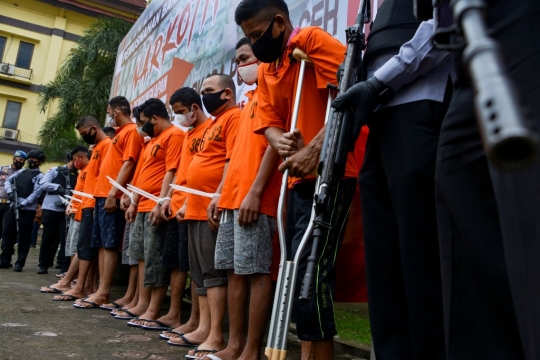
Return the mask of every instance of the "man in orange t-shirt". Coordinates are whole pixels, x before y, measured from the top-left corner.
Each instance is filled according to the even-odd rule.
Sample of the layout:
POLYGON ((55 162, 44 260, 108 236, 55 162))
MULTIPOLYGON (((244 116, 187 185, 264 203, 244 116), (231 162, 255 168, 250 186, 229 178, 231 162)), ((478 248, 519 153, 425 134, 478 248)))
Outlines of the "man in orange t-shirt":
POLYGON ((93 194, 95 198, 95 207, 91 246, 99 250, 99 286, 97 291, 86 299, 78 300, 74 306, 80 308, 87 308, 98 307, 109 302, 109 294, 118 259, 118 250, 122 242, 125 225, 124 213, 120 210, 119 201, 122 192, 112 186, 106 176, 110 177, 124 187, 132 177, 143 142, 137 131, 137 126, 131 121, 131 106, 124 96, 117 96, 110 100, 107 109, 108 115, 115 121, 118 128, 116 134, 110 144, 101 166, 93 194))
MULTIPOLYGON (((240 117, 235 144, 227 170, 218 206, 223 211, 217 239, 215 260, 216 268, 227 270, 229 282, 228 303, 230 330, 230 336, 227 348, 215 354, 218 358, 229 359, 245 358, 249 359, 260 358, 260 351, 272 300, 272 287, 270 275, 270 267, 272 263, 272 241, 276 228, 276 213, 281 181, 281 175, 277 168, 280 155, 269 145, 265 135, 255 134, 253 130, 258 120, 258 89, 246 93, 249 100, 243 109, 240 117), (246 343, 245 315, 247 302, 249 301, 249 320, 246 343)), ((259 63, 253 54, 250 40, 244 37, 236 44, 236 60, 240 77, 248 86, 256 83, 259 63)))
MULTIPOLYGON (((55 296, 53 300, 62 300, 67 301, 79 299, 92 293, 94 271, 91 271, 92 263, 96 261, 98 254, 97 249, 91 248, 91 242, 95 201, 94 198, 82 197, 82 202, 79 207, 82 213, 79 228, 79 235, 77 243, 77 257, 79 258, 78 281, 74 287, 65 291, 60 295, 55 296)), ((101 164, 111 141, 102 130, 98 121, 91 116, 85 116, 79 120, 75 127, 85 142, 90 145, 96 145, 92 151, 89 162, 85 170, 86 174, 85 176, 83 192, 92 196, 101 164)))
MULTIPOLYGON (((163 219, 169 219, 166 238, 162 253, 164 266, 171 270, 170 295, 170 303, 169 312, 158 320, 165 322, 180 322, 182 300, 189 270, 188 239, 188 228, 187 223, 183 221, 185 212, 186 193, 176 190, 171 187, 167 196, 172 200, 165 200, 161 208, 163 219)), ((212 122, 204 112, 201 97, 192 87, 182 87, 173 93, 169 101, 173 112, 177 115, 179 124, 188 128, 182 148, 175 180, 175 184, 182 186, 187 186, 186 174, 190 164, 199 147, 208 124, 212 122)), ((179 334, 188 334, 197 328, 199 321, 199 307, 198 296, 196 292, 196 286, 191 280, 191 298, 192 302, 190 319, 184 324, 175 327, 169 331, 164 331, 160 336, 174 342, 173 338, 179 339, 179 334)))
MULTIPOLYGON (((282 158, 288 158, 279 166, 281 171, 288 169, 291 176, 299 178, 290 178, 287 212, 286 233, 288 259, 294 255, 309 223, 309 217, 313 204, 313 196, 315 189, 315 179, 312 174, 316 172, 326 129, 324 121, 328 96, 327 83, 336 84, 336 74, 339 64, 344 61, 345 47, 340 42, 318 27, 292 28, 287 5, 283 0, 242 0, 235 12, 235 20, 246 36, 251 38, 254 55, 264 63, 259 69, 259 113, 260 121, 255 130, 266 135, 270 143, 279 153, 282 158), (300 62, 291 56, 295 48, 302 50, 311 59, 312 65, 306 67, 297 128, 293 133, 285 133, 290 126, 300 62)), ((325 221, 334 225, 331 230, 324 229, 316 264, 317 271, 313 294, 309 303, 300 303, 298 297, 311 247, 309 242, 305 251, 301 254, 292 319, 297 323, 297 336, 304 341, 313 341, 313 349, 317 359, 333 359, 333 338, 337 333, 334 321, 332 298, 335 270, 335 259, 344 235, 344 229, 356 185, 358 173, 354 153, 349 153, 344 176, 332 191, 333 209, 342 209, 327 215, 325 221)))
MULTIPOLYGON (((125 214, 126 220, 134 224, 133 233, 127 254, 130 257, 138 260, 139 272, 139 303, 129 311, 139 317, 127 324, 134 326, 154 329, 159 328, 167 329, 176 324, 166 324, 157 320, 159 316, 159 310, 170 282, 168 269, 164 267, 161 257, 167 228, 167 222, 163 222, 161 215, 161 203, 157 203, 152 199, 133 193, 133 200, 125 214)), ((172 124, 166 106, 161 100, 153 98, 139 106, 140 114, 140 120, 143 125, 141 130, 151 138, 146 147, 141 159, 143 163, 133 182, 136 187, 161 199, 165 198, 173 181, 185 135, 183 131, 172 124)))
MULTIPOLYGON (((200 323, 198 329, 182 338, 177 344, 187 343, 198 344, 201 350, 192 355, 203 356, 209 352, 205 349, 222 350, 225 344, 221 328, 225 313, 227 298, 227 273, 223 270, 215 269, 214 257, 219 217, 218 201, 206 197, 187 193, 187 209, 184 218, 188 222, 188 247, 191 276, 197 287, 201 312, 200 323), (208 313, 202 313, 208 308, 208 313)), ((236 105, 235 86, 232 78, 224 74, 215 74, 207 77, 203 82, 201 90, 203 104, 207 112, 216 117, 208 126, 201 142, 199 150, 192 159, 187 172, 187 187, 211 194, 219 193, 223 185, 223 175, 227 168, 234 144, 240 111, 236 105)))

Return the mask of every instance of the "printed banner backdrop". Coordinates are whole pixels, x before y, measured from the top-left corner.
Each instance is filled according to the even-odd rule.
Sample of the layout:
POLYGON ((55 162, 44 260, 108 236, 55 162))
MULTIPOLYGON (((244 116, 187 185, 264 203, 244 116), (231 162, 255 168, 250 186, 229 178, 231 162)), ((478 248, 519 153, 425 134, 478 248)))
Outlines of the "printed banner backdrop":
MULTIPOLYGON (((236 80, 238 105, 242 108, 245 101, 244 94, 252 88, 244 84, 237 75, 237 67, 234 59, 236 42, 244 36, 241 30, 234 21, 234 11, 240 0, 153 0, 124 39, 119 48, 111 92, 111 96, 123 95, 135 106, 152 97, 159 98, 166 103, 174 91, 183 86, 189 86, 199 91, 204 78, 211 73, 223 73, 228 74, 236 80)), ((336 300, 354 302, 367 301, 364 262, 362 227, 358 198, 354 203, 343 248, 338 259, 336 300)), ((287 0, 293 26, 319 26, 341 41, 345 43, 345 28, 354 22, 360 0, 287 0)), ((378 5, 376 0, 372 0, 375 14, 378 5)), ((360 151, 363 155, 363 146, 360 151)))

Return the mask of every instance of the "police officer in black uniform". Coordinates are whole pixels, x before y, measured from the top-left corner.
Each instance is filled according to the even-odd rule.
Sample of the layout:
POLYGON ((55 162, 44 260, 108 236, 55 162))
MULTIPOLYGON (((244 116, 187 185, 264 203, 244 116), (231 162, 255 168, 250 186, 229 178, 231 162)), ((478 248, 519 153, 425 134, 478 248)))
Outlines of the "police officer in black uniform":
POLYGON ((440 126, 451 96, 451 68, 449 51, 434 48, 430 39, 434 29, 433 21, 420 23, 413 15, 413 0, 385 0, 379 9, 369 35, 365 58, 368 80, 356 84, 334 101, 332 106, 344 109, 352 106, 358 131, 366 122, 370 130, 366 148, 366 155, 359 179, 362 204, 367 282, 368 288, 370 319, 375 353, 378 360, 393 359, 445 359, 440 268, 435 209, 435 194, 434 183, 435 161, 440 126))
POLYGON ((10 208, 10 200, 4 186, 6 179, 17 171, 23 168, 27 158, 27 154, 21 150, 16 150, 13 156, 13 163, 10 165, 0 167, 0 238, 2 233, 2 224, 4 216, 8 212, 10 208))
POLYGON ((28 169, 21 169, 9 177, 5 183, 5 187, 8 194, 12 200, 10 210, 3 220, 2 249, 0 256, 0 268, 8 268, 11 264, 11 258, 14 253, 14 246, 18 238, 18 256, 13 270, 19 272, 23 269, 30 246, 32 226, 35 216, 37 205, 42 191, 39 186, 39 180, 44 176, 38 168, 45 160, 45 156, 41 150, 31 150, 28 154, 28 169), (19 214, 19 220, 17 225, 16 216, 17 210, 19 214))
MULTIPOLYGON (((437 188, 437 207, 441 248, 446 341, 449 360, 488 359, 540 359, 540 162, 536 161, 528 170, 513 172, 505 171, 493 165, 484 152, 475 117, 474 100, 475 94, 469 76, 464 70, 462 52, 456 51, 453 55, 456 70, 460 72, 448 113, 442 124, 437 160, 436 180, 437 188)), ((503 54, 506 69, 517 90, 521 104, 536 128, 540 130, 540 49, 537 45, 540 32, 540 2, 536 0, 487 0, 489 32, 498 43, 503 54)))
MULTIPOLYGON (((72 151, 69 156, 69 160, 64 166, 54 167, 50 169, 40 181, 40 187, 42 191, 46 193, 42 206, 43 212, 42 218, 43 232, 39 258, 39 267, 38 274, 47 274, 49 267, 53 266, 54 258, 60 244, 63 244, 62 248, 65 250, 66 233, 66 223, 65 206, 62 202, 59 196, 72 195, 71 190, 75 189, 78 174, 78 170, 74 168, 71 158, 72 151)), ((61 272, 67 271, 69 264, 69 258, 66 259, 65 253, 58 256, 58 262, 61 267, 61 272)), ((81 150, 76 148, 74 151, 78 152, 81 150)))

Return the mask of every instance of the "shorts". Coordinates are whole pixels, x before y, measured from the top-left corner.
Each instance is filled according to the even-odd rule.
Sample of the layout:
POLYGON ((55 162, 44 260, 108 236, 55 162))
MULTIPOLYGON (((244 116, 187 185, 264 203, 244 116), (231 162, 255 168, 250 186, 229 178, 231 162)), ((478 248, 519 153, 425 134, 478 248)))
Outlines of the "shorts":
POLYGON ((117 208, 114 213, 107 213, 104 208, 106 198, 100 197, 96 199, 91 246, 96 248, 113 249, 119 249, 123 239, 125 224, 125 215, 120 209, 119 200, 116 200, 117 208))
POLYGON ((168 221, 166 238, 165 239, 165 244, 163 249, 162 258, 164 267, 168 269, 177 269, 181 271, 189 271, 188 237, 188 225, 184 222, 180 223, 174 218, 168 221))
POLYGON ((98 248, 91 248, 91 243, 93 227, 93 218, 94 208, 86 208, 82 210, 82 216, 79 227, 79 236, 77 244, 77 254, 80 260, 93 260, 97 258, 98 254, 98 248))
POLYGON ((234 269, 234 273, 239 275, 262 274, 269 274, 272 261, 272 239, 276 229, 277 223, 275 218, 260 213, 258 220, 246 226, 240 226, 237 221, 239 210, 223 210, 217 238, 215 257, 215 265, 216 269, 234 269))
MULTIPOLYGON (((311 241, 307 244, 298 261, 298 274, 295 289, 292 317, 297 326, 297 335, 299 339, 306 341, 318 341, 331 338, 337 334, 334 318, 333 299, 335 284, 335 261, 344 236, 348 215, 357 185, 357 179, 348 179, 339 181, 331 195, 336 197, 333 203, 335 211, 325 215, 323 221, 332 224, 332 230, 323 228, 321 241, 319 243, 311 300, 307 301, 298 300, 307 264, 307 259, 311 252, 311 241)), ((288 248, 292 250, 290 256, 294 256, 297 251, 300 242, 309 224, 310 216, 313 205, 313 197, 315 189, 315 182, 303 182, 294 186, 289 192, 287 208, 286 231, 286 240, 288 248)))
POLYGON ((138 260, 130 257, 127 254, 131 237, 133 232, 133 224, 128 222, 126 222, 126 224, 122 246, 122 264, 125 265, 138 265, 138 260))
POLYGON ((211 231, 207 221, 201 221, 191 220, 187 222, 188 224, 188 240, 189 262, 192 280, 197 284, 196 294, 205 296, 208 288, 223 286, 227 286, 227 274, 225 270, 216 269, 214 264, 217 233, 211 231))
POLYGON ((168 286, 170 283, 170 271, 164 267, 161 257, 167 228, 167 222, 163 222, 156 226, 150 226, 148 219, 150 212, 138 213, 133 224, 133 231, 127 253, 128 256, 138 260, 144 261, 144 287, 168 286))
POLYGON ((70 218, 69 230, 66 238, 65 255, 69 257, 74 256, 77 252, 77 242, 78 242, 80 222, 75 220, 73 215, 71 215, 70 218))

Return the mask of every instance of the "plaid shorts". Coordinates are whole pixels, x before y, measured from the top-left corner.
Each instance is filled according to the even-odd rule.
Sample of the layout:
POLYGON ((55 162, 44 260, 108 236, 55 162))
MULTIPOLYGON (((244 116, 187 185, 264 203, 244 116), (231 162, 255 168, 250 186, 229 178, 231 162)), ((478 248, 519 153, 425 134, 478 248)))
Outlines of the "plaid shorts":
POLYGON ((164 267, 161 256, 165 240, 167 226, 167 222, 163 222, 156 226, 151 226, 148 221, 150 212, 138 213, 133 224, 133 228, 127 255, 132 258, 145 261, 144 268, 144 287, 168 286, 170 282, 170 271, 164 267))
POLYGON ((66 238, 65 255, 70 257, 75 255, 77 252, 77 245, 79 234, 80 222, 75 220, 74 219, 74 215, 70 215, 70 219, 69 230, 66 238))
POLYGON ((275 218, 260 213, 257 220, 248 225, 240 226, 237 221, 239 210, 223 210, 217 238, 215 254, 215 265, 216 269, 234 269, 235 274, 241 275, 258 274, 269 274, 272 261, 272 239, 277 227, 277 223, 275 218))

